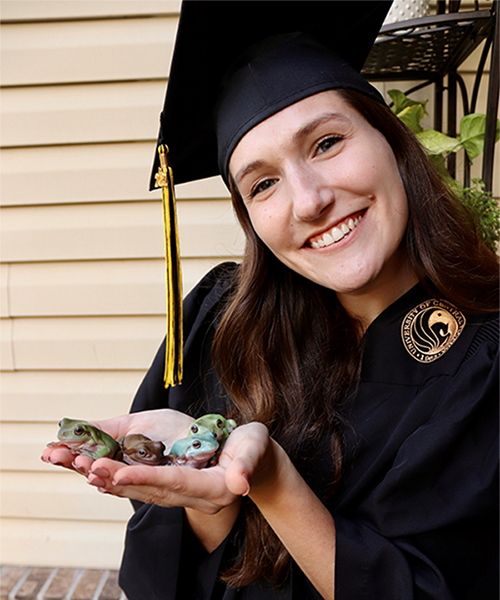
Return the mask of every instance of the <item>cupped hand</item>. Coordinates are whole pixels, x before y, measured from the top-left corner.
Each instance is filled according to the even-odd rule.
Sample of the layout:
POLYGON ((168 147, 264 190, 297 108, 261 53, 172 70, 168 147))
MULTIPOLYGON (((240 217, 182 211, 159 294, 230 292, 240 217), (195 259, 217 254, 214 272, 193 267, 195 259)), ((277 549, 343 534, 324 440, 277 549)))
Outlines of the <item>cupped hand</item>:
POLYGON ((259 423, 251 423, 239 427, 230 434, 216 466, 199 470, 181 466, 130 466, 105 458, 98 459, 91 465, 88 482, 103 492, 165 507, 180 506, 194 509, 210 514, 214 514, 235 501, 239 496, 249 494, 252 485, 261 486, 272 485, 276 470, 274 444, 270 439, 267 428, 259 423))
MULTIPOLYGON (((119 437, 135 433, 140 433, 156 441, 162 441, 168 449, 176 440, 187 436, 190 426, 194 419, 186 414, 170 409, 159 409, 129 414, 106 420, 93 421, 92 424, 105 431, 115 439, 119 437)), ((87 455, 75 455, 65 446, 54 445, 45 449, 41 457, 42 461, 78 471, 84 475, 88 475, 94 460, 87 455)))

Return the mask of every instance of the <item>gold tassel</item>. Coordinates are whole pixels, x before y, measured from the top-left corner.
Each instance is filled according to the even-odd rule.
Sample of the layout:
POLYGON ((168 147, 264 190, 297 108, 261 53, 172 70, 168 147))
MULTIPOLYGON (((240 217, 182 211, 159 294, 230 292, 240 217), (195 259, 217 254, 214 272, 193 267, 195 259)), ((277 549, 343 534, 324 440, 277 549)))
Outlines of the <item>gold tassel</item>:
POLYGON ((182 304, 182 279, 180 261, 179 241, 172 169, 168 165, 168 147, 160 145, 158 149, 160 164, 158 172, 155 176, 155 187, 162 187, 162 197, 164 228, 166 280, 167 318, 166 347, 164 379, 165 387, 174 386, 182 383, 183 367, 183 327, 182 304))

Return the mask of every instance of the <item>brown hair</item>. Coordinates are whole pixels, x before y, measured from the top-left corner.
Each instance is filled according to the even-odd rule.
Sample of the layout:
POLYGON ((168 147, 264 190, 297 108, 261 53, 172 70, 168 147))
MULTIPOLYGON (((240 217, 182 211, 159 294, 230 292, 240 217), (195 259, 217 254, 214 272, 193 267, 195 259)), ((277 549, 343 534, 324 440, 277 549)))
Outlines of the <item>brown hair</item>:
MULTIPOLYGON (((306 460, 309 464, 320 441, 325 435, 330 438, 334 468, 325 497, 332 493, 340 479, 342 460, 342 421, 339 408, 355 390, 362 352, 362 341, 357 323, 346 313, 333 291, 318 285, 291 270, 279 261, 256 235, 236 186, 231 182, 233 202, 237 216, 246 236, 247 243, 236 286, 224 309, 224 313, 213 344, 213 359, 218 375, 234 404, 233 415, 239 422, 260 421, 267 425, 272 436, 284 447, 300 473, 305 476, 306 460)), ((478 313, 498 310, 498 263, 496 255, 483 244, 470 216, 437 174, 416 138, 388 108, 354 91, 336 90, 345 101, 386 137, 394 152, 408 198, 409 217, 405 241, 411 263, 420 280, 464 311, 478 313)), ((244 505, 241 521, 242 550, 235 565, 223 575, 228 584, 241 587, 263 577, 280 586, 286 579, 289 563, 289 554, 255 506, 248 500, 244 505)))

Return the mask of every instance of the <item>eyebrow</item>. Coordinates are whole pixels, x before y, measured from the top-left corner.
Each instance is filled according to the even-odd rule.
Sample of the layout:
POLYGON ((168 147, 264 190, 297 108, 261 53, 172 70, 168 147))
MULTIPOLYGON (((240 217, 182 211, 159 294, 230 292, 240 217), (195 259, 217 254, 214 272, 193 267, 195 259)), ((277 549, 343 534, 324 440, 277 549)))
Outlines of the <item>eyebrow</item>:
MULTIPOLYGON (((350 123, 350 121, 346 116, 341 113, 335 112, 328 112, 320 115, 316 118, 302 127, 294 134, 292 139, 295 144, 301 141, 309 135, 317 128, 326 122, 335 121, 339 121, 345 124, 350 123)), ((238 171, 234 178, 235 183, 238 185, 243 178, 250 173, 266 165, 265 161, 258 159, 253 161, 238 171)))
POLYGON ((341 113, 335 112, 330 112, 326 113, 323 113, 300 129, 294 134, 293 139, 294 142, 299 142, 310 134, 318 127, 325 123, 332 121, 339 121, 345 124, 350 123, 350 121, 346 116, 341 113))
POLYGON ((234 182, 238 185, 243 178, 250 173, 260 168, 266 164, 265 161, 259 160, 255 160, 250 163, 243 168, 239 170, 237 174, 234 177, 234 182))

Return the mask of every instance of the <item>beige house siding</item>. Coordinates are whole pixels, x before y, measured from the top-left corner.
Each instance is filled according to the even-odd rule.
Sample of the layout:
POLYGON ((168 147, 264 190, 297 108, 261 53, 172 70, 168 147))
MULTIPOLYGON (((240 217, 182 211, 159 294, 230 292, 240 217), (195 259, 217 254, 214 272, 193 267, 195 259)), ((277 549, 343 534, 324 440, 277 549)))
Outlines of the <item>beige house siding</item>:
MULTIPOLYGON (((78 475, 45 465, 38 459, 46 443, 55 438, 58 421, 65 416, 92 420, 125 414, 165 332, 165 306, 162 224, 159 194, 147 191, 156 135, 178 15, 179 1, 159 0, 2 0, 1 201, 0 325, 1 329, 1 507, 2 563, 115 569, 119 565, 126 522, 131 513, 128 501, 100 495, 78 475)), ((216 263, 241 257, 244 238, 235 223, 226 189, 218 179, 178 186, 181 250, 185 293, 216 263)), ((470 88, 478 53, 466 63, 463 74, 470 88)), ((486 82, 482 84, 479 111, 485 111, 486 82)), ((405 89, 413 84, 398 83, 379 87, 405 89)), ((419 92, 419 99, 432 96, 430 89, 419 92)), ((495 191, 500 190, 496 173, 495 191)))
MULTIPOLYGON (((83 1, 1 0, 2 90, 1 102, 2 185, 0 295, 1 324, 2 564, 118 568, 126 522, 132 511, 128 501, 100 495, 75 474, 45 465, 38 459, 46 443, 56 437, 58 421, 65 416, 92 420, 125 414, 165 332, 165 296, 162 223, 160 195, 147 189, 178 15, 178 1, 83 1)), ((235 223, 226 188, 216 179, 179 187, 179 220, 185 293, 216 263, 241 256, 243 239, 235 223)))

